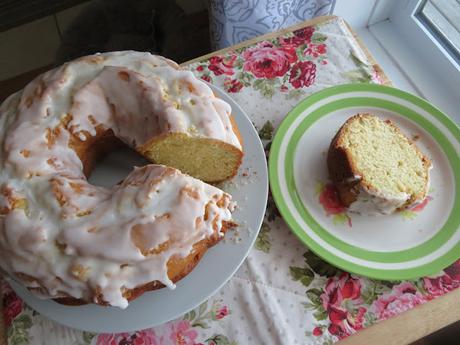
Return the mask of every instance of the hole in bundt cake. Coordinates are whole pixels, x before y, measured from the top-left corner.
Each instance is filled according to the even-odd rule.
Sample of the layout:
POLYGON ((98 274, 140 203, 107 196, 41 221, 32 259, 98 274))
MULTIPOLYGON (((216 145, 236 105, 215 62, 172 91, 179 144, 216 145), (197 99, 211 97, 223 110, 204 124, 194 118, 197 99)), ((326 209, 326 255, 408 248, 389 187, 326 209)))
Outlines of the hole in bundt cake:
POLYGON ((98 160, 88 180, 92 184, 104 187, 110 187, 120 182, 132 171, 134 166, 140 167, 151 163, 135 151, 124 145, 118 147, 105 155, 98 160))
POLYGON ((96 137, 87 137, 86 141, 80 142, 75 140, 71 141, 71 145, 77 152, 83 164, 83 170, 90 183, 99 186, 106 187, 110 187, 122 181, 132 171, 135 166, 140 167, 151 163, 130 147, 114 136, 113 131, 109 129, 104 132, 99 129, 96 137))
POLYGON ((115 137, 110 130, 89 145, 92 151, 86 150, 80 155, 84 164, 85 175, 89 178, 89 182, 98 186, 109 187, 122 181, 135 166, 141 167, 147 164, 156 163, 174 167, 191 176, 207 182, 218 182, 230 178, 241 162, 241 153, 230 145, 219 141, 202 138, 193 138, 180 133, 172 134, 166 138, 154 141, 144 153, 144 157, 134 150, 130 148, 115 137))

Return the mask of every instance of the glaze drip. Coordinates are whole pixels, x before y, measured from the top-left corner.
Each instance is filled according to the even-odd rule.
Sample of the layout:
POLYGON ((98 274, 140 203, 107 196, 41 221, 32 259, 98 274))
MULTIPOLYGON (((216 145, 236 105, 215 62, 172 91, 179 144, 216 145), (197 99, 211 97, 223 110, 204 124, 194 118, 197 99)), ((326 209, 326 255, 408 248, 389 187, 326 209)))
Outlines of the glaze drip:
POLYGON ((129 302, 122 292, 156 280, 173 289, 174 285, 168 276, 167 262, 173 257, 185 257, 192 252, 193 245, 203 239, 223 235, 224 223, 230 222, 234 206, 230 196, 217 188, 186 175, 173 168, 153 164, 134 169, 121 184, 108 188, 90 185, 83 172, 83 163, 71 144, 73 137, 86 142, 100 130, 111 129, 116 137, 135 149, 153 137, 167 133, 184 132, 194 136, 218 139, 242 149, 240 143, 231 127, 229 104, 215 98, 208 86, 195 78, 191 72, 182 70, 172 61, 147 53, 117 52, 84 57, 43 74, 21 91, 9 97, 0 107, 0 268, 30 288, 38 288, 37 293, 48 298, 65 296, 105 303, 125 309, 129 302))

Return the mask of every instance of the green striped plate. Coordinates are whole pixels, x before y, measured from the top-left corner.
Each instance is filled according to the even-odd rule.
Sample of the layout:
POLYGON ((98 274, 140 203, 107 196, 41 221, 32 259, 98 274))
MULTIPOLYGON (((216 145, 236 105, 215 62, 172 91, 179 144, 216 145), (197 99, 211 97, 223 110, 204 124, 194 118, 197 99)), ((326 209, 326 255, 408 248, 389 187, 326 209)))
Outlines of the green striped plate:
POLYGON ((394 88, 370 84, 348 84, 329 88, 312 95, 298 104, 288 115, 279 128, 272 143, 269 161, 269 176, 273 197, 285 221, 302 242, 325 260, 347 271, 379 279, 390 280, 408 279, 435 274, 460 257, 460 201, 458 197, 460 184, 460 131, 456 124, 438 109, 418 97, 394 88), (410 137, 415 139, 418 147, 433 161, 429 196, 423 203, 411 209, 385 216, 366 216, 349 213, 338 203, 334 189, 327 180, 326 153, 331 140, 342 124, 352 115, 368 111, 384 119, 391 119, 410 137))

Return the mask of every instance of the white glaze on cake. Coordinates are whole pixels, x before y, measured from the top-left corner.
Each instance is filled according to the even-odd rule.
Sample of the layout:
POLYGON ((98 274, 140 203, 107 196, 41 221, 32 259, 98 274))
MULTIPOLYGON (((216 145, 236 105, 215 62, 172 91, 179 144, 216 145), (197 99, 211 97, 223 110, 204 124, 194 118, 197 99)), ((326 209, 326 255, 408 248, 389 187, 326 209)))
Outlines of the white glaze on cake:
MULTIPOLYGON (((356 200, 349 205, 348 210, 351 212, 363 215, 369 215, 373 216, 378 215, 386 215, 391 214, 404 207, 413 207, 423 202, 423 199, 416 200, 409 205, 407 205, 410 195, 406 193, 401 193, 397 195, 393 195, 379 191, 370 190, 360 185, 356 200)), ((428 178, 424 195, 427 195, 430 185, 430 179, 428 178)), ((430 165, 430 170, 433 168, 430 165)))
POLYGON ((69 146, 71 135, 62 125, 62 121, 70 118, 67 128, 83 141, 96 133, 95 127, 111 128, 116 136, 132 147, 137 148, 154 136, 174 132, 184 132, 194 136, 220 139, 241 149, 240 142, 232 130, 229 105, 215 97, 208 86, 194 77, 191 72, 178 69, 175 63, 148 53, 116 52, 81 58, 44 74, 32 82, 23 90, 8 98, 0 107, 0 267, 29 287, 40 287, 45 297, 69 296, 88 300, 97 290, 110 305, 126 308, 129 302, 121 294, 124 288, 129 289, 157 280, 169 287, 175 287, 168 277, 166 264, 171 257, 187 257, 196 241, 221 233, 223 222, 231 221, 231 212, 234 206, 229 195, 214 187, 167 167, 152 164, 136 169, 120 184, 109 189, 89 184, 82 171, 83 166, 78 156, 69 146), (174 244, 157 254, 143 252, 156 248, 167 240, 174 244), (204 216, 207 206, 210 213, 206 221, 204 216), (23 277, 33 277, 33 282, 23 277))
POLYGON ((358 194, 356 200, 349 205, 348 210, 351 212, 356 213, 364 215, 371 215, 390 214, 394 212, 399 208, 403 206, 408 200, 410 196, 406 193, 401 193, 398 195, 387 195, 381 192, 377 192, 369 190, 362 186, 360 186, 358 194))

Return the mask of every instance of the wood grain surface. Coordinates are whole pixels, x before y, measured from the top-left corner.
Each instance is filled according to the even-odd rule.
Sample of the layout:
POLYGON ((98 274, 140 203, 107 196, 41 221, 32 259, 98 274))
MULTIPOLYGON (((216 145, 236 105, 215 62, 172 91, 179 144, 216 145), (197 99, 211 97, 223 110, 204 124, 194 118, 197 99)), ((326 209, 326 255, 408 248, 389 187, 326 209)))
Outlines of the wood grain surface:
MULTIPOLYGON (((337 345, 377 345, 382 344, 389 345, 398 345, 409 344, 459 320, 460 320, 460 287, 455 290, 450 292, 427 303, 420 305, 393 318, 383 321, 368 328, 360 331, 356 334, 345 339, 337 343, 337 345)), ((435 344, 440 344, 437 340, 435 344)))

